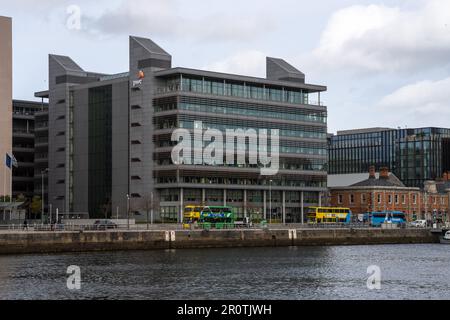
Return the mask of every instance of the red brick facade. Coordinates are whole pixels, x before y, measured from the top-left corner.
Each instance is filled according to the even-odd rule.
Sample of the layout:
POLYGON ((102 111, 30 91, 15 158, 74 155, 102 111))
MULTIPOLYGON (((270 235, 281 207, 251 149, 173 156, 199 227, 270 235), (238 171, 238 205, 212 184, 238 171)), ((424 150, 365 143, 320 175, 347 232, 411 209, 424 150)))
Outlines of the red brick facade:
MULTIPOLYGON (((426 192, 417 188, 411 188, 403 186, 376 186, 376 182, 369 186, 360 186, 338 187, 330 188, 330 205, 338 207, 347 207, 351 209, 354 214, 360 214, 372 211, 382 211, 389 210, 401 211, 405 213, 409 221, 416 219, 424 219, 431 220, 434 214, 446 221, 450 221, 449 208, 449 198, 450 192, 440 193, 436 191, 426 192)), ((374 179, 374 173, 371 171, 369 180, 374 179)), ((448 179, 448 175, 444 175, 444 179, 448 179)), ((382 173, 379 178, 382 179, 382 173)))

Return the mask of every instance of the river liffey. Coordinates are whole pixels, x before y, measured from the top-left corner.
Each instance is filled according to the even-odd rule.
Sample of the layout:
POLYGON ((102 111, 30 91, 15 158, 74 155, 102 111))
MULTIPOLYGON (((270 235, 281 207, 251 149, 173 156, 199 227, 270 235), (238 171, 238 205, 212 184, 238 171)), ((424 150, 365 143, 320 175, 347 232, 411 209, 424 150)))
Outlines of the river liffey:
POLYGON ((20 255, 0 256, 0 299, 217 299, 288 299, 292 300, 345 299, 441 299, 450 300, 450 246, 435 244, 420 245, 387 245, 363 246, 214 249, 81 253, 42 255, 20 255), (69 266, 79 266, 82 289, 69 290, 67 284, 69 266), (382 288, 369 290, 367 280, 371 275, 367 272, 370 266, 380 271, 382 288))

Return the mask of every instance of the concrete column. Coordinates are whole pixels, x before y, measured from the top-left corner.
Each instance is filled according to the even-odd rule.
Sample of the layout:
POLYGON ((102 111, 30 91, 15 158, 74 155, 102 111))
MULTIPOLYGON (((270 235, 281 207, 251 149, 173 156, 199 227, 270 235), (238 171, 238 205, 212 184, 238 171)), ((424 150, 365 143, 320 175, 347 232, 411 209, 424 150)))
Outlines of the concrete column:
POLYGON ((183 206, 184 196, 184 189, 182 188, 180 188, 180 200, 179 198, 180 204, 180 212, 179 210, 180 214, 180 221, 178 222, 182 223, 183 221, 183 208, 184 204, 183 206))
POLYGON ((222 190, 225 192, 223 192, 223 196, 224 206, 228 205, 227 204, 227 191, 226 189, 222 190))
POLYGON ((285 192, 283 189, 282 196, 282 218, 283 224, 286 224, 286 209, 285 196, 285 192))
POLYGON ((247 190, 244 190, 244 217, 247 217, 247 190))
POLYGON ((301 191, 301 201, 300 199, 301 207, 301 223, 304 224, 304 193, 305 192, 301 191))
POLYGON ((202 204, 206 205, 206 200, 205 189, 202 189, 202 204))
POLYGON ((319 207, 323 206, 322 205, 322 192, 319 192, 319 200, 318 204, 319 202, 319 207))
POLYGON ((263 192, 263 212, 264 218, 262 219, 267 220, 267 207, 266 203, 267 199, 267 192, 265 189, 263 192))

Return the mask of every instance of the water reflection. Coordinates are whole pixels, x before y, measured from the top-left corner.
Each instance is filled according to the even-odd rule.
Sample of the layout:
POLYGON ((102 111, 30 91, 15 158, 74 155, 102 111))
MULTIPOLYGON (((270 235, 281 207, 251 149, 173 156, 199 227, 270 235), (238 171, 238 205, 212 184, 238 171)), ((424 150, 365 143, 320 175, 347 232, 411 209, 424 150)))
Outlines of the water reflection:
POLYGON ((0 299, 7 299, 428 299, 450 299, 450 257, 447 246, 437 245, 384 245, 380 246, 263 248, 184 250, 88 253, 45 255, 0 256, 0 299), (69 291, 66 286, 66 270, 69 265, 81 266, 82 286, 81 291, 69 291), (366 289, 367 271, 369 265, 379 265, 382 271, 382 289, 373 291, 366 289))

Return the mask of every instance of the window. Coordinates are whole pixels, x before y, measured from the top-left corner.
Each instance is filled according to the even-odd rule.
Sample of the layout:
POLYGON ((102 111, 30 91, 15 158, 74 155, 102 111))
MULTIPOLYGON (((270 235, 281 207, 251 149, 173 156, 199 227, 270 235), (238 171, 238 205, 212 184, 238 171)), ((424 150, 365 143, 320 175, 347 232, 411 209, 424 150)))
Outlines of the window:
POLYGON ((402 204, 406 204, 406 196, 404 195, 402 195, 402 204))
POLYGON ((388 203, 391 204, 392 204, 392 195, 388 195, 388 203))
POLYGON ((354 194, 350 194, 350 203, 353 204, 354 202, 354 194))
POLYGON ((364 204, 368 201, 367 200, 366 194, 362 193, 364 194, 361 194, 361 203, 365 203, 364 204))
POLYGON ((395 198, 395 204, 399 204, 399 197, 396 193, 395 198))
POLYGON ((417 204, 417 196, 415 193, 413 196, 413 204, 417 204))
POLYGON ((377 194, 377 200, 378 204, 381 204, 382 200, 381 194, 377 194))
POLYGON ((338 197, 338 203, 341 204, 343 203, 343 195, 339 194, 338 197))

